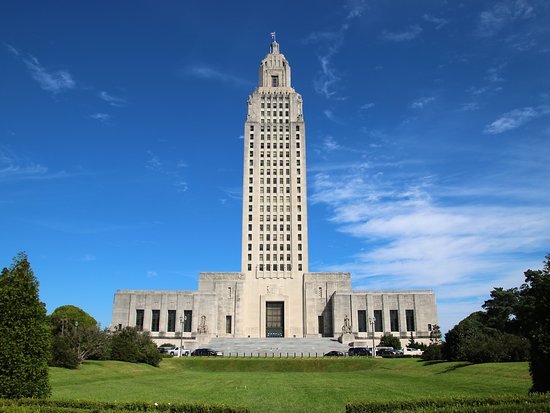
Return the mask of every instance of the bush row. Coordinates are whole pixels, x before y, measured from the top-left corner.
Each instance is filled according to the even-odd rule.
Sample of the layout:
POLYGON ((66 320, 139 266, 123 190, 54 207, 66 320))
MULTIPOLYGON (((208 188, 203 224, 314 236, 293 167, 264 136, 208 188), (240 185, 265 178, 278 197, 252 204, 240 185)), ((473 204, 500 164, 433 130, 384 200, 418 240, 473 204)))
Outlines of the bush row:
POLYGON ((108 412, 138 412, 195 413, 249 413, 248 409, 244 407, 230 407, 223 405, 204 404, 170 403, 138 402, 100 402, 96 401, 62 400, 26 399, 0 399, 0 412, 26 413, 31 412, 56 413, 79 412, 85 413, 108 412), (25 408, 20 411, 19 408, 25 408))
POLYGON ((533 412, 546 412, 550 411, 550 394, 532 394, 534 395, 516 396, 506 396, 486 398, 452 398, 403 401, 375 402, 349 402, 346 406, 346 413, 378 413, 407 412, 411 413, 415 412, 420 413, 457 413, 470 412, 474 410, 479 413, 487 412, 488 413, 496 412, 501 413, 522 412, 526 411, 533 412))

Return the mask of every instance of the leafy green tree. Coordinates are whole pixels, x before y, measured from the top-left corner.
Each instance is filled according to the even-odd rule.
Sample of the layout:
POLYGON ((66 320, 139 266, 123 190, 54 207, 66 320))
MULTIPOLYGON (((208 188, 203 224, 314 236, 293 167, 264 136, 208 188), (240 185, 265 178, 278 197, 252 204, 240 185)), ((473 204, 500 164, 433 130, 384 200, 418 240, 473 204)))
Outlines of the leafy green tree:
POLYGON ((532 391, 539 392, 550 392, 550 254, 546 254, 543 270, 529 270, 525 272, 525 283, 520 287, 521 305, 518 312, 518 321, 522 330, 529 339, 531 346, 531 352, 530 371, 532 378, 532 391))
POLYGON ((73 305, 65 305, 55 309, 49 317, 53 336, 52 351, 50 362, 51 366, 70 368, 77 368, 85 359, 98 359, 105 358, 107 351, 107 337, 106 332, 100 330, 97 321, 90 315, 83 310, 73 305))
POLYGON ((440 344, 441 342, 442 335, 441 330, 439 325, 435 324, 434 324, 432 328, 432 331, 430 331, 430 343, 433 344, 440 344))
POLYGON ((162 357, 157 347, 147 332, 140 332, 134 327, 124 327, 126 328, 116 330, 110 337, 110 359, 131 362, 146 363, 157 367, 160 362, 162 357))
POLYGON ((49 380, 47 363, 50 355, 51 338, 50 333, 50 328, 47 321, 45 305, 39 301, 39 286, 27 258, 26 254, 20 252, 14 260, 11 266, 3 269, 0 275, 0 398, 21 398, 26 397, 41 398, 49 396, 51 391, 49 380))
POLYGON ((408 342, 406 347, 420 350, 424 351, 427 347, 425 344, 418 342, 414 339, 413 332, 411 332, 410 335, 409 342, 408 342))
POLYGON ((378 343, 378 347, 392 347, 397 350, 401 349, 402 348, 401 343, 398 337, 394 337, 391 333, 387 333, 382 336, 379 345, 378 343))
POLYGON ((493 289, 490 293, 491 298, 485 301, 482 307, 485 311, 483 323, 487 326, 506 333, 519 334, 519 324, 517 318, 518 309, 521 304, 521 298, 519 288, 504 289, 499 287, 493 289))

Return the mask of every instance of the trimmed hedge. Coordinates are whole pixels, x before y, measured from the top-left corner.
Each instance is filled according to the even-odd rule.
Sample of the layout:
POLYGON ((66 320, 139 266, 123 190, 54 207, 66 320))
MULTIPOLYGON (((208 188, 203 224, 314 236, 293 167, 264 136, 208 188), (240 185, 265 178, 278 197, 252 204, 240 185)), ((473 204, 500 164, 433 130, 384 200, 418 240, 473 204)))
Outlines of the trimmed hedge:
POLYGON ((391 413, 395 412, 422 413, 462 413, 474 411, 478 413, 513 413, 526 411, 536 413, 550 411, 550 394, 534 394, 523 396, 509 396, 486 398, 459 398, 431 399, 404 401, 372 402, 350 402, 346 404, 346 413, 391 413))
POLYGON ((168 403, 140 402, 106 402, 71 400, 19 399, 0 399, 0 412, 13 413, 33 413, 37 412, 44 413, 70 413, 74 412, 83 413, 99 413, 107 412, 120 413, 131 412, 188 413, 249 413, 249 409, 244 407, 231 407, 223 405, 208 404, 168 403))

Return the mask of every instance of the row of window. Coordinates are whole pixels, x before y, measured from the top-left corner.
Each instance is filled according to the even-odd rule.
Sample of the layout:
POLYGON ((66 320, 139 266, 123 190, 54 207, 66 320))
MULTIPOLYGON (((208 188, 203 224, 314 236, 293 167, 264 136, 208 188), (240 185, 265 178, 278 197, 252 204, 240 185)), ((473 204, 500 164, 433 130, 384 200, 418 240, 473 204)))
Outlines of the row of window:
MULTIPOLYGON (((382 310, 374 310, 374 320, 368 320, 374 324, 369 327, 367 321, 367 317, 366 310, 358 310, 358 332, 364 332, 371 331, 374 326, 374 332, 383 332, 384 319, 382 310)), ((398 310, 389 310, 390 332, 400 332, 399 314, 398 310)), ((406 331, 410 332, 412 331, 416 331, 415 324, 414 310, 407 309, 405 312, 406 331)))
MULTIPOLYGON (((250 141, 254 140, 254 134, 250 132, 249 137, 250 141)), ((290 136, 288 133, 284 135, 285 136, 285 140, 288 141, 290 140, 290 136)), ((267 141, 271 141, 271 135, 267 133, 267 141)), ((296 140, 300 140, 300 135, 299 133, 295 135, 296 140)), ((277 136, 274 132, 273 136, 273 140, 277 141, 277 136)), ((283 134, 279 134, 279 138, 282 142, 283 141, 283 134)), ((262 141, 266 140, 264 139, 264 135, 262 132, 260 140, 262 141)))
MULTIPOLYGON (((263 161, 265 160, 260 160, 260 166, 264 167, 264 164, 269 167, 271 166, 276 167, 277 165, 277 160, 273 160, 273 164, 271 164, 271 160, 263 161)), ((289 167, 290 165, 290 160, 286 158, 285 162, 285 166, 289 167)), ((254 163, 253 159, 249 159, 249 166, 253 166, 255 164, 254 163)), ((279 166, 282 167, 283 165, 283 159, 279 159, 279 166)), ((296 166, 300 166, 300 161, 298 158, 296 161, 296 166)), ((253 174, 253 170, 251 169, 249 170, 250 174, 253 174)), ((298 167, 297 171, 299 175, 300 169, 298 167)))
MULTIPOLYGON (((260 149, 271 149, 271 144, 268 142, 265 147, 263 141, 260 145, 260 149)), ((250 141, 249 146, 252 150, 254 147, 254 143, 250 141)), ((288 149, 290 148, 290 144, 288 142, 285 144, 285 148, 288 149)), ((279 145, 279 149, 283 149, 283 142, 280 142, 279 145)), ((296 142, 296 148, 300 148, 300 142, 296 142)), ((273 143, 273 149, 277 149, 277 147, 276 143, 273 143)))
MULTIPOLYGON (((265 224, 260 224, 259 226, 259 230, 263 232, 265 227, 266 232, 267 231, 277 231, 277 224, 273 224, 272 227, 270 224, 264 225, 265 224)), ((297 228, 298 231, 302 231, 302 225, 298 223, 297 228)), ((248 231, 252 231, 252 224, 248 224, 248 231)), ((279 231, 283 231, 283 226, 281 223, 279 231)), ((291 226, 287 225, 287 231, 290 231, 290 227, 291 226)))
MULTIPOLYGON (((271 194, 271 193, 275 194, 277 193, 277 188, 273 186, 273 190, 268 186, 269 187, 260 186, 260 194, 265 194, 263 193, 271 194)), ((286 187, 279 187, 279 191, 278 192, 281 194, 285 193, 289 194, 290 192, 290 187, 288 186, 286 187)), ((249 188, 249 193, 253 193, 253 188, 251 185, 249 188)), ((301 187, 299 186, 296 188, 298 193, 301 193, 301 187)))
MULTIPOLYGON (((261 116, 283 116, 283 111, 281 110, 277 112, 277 110, 270 111, 266 111, 262 110, 261 112, 261 116)), ((284 116, 288 117, 289 115, 289 111, 287 110, 288 111, 284 111, 284 116)))
MULTIPOLYGON (((266 104, 264 101, 264 99, 262 96, 261 108, 271 108, 271 101, 268 100, 266 104)), ((289 107, 288 97, 285 100, 285 108, 288 109, 289 107)), ((283 102, 278 102, 279 108, 280 109, 284 108, 283 107, 283 102)), ((273 102, 273 108, 277 108, 277 101, 273 102)))
MULTIPOLYGON (((183 314, 180 318, 180 323, 184 324, 179 328, 181 332, 191 332, 192 320, 192 310, 184 310, 183 314), (180 329, 183 327, 183 330, 180 329)), ((176 332, 176 310, 168 310, 166 321, 166 332, 176 332)), ((151 312, 151 326, 150 331, 155 332, 160 331, 160 309, 153 309, 151 312)), ((144 321, 145 309, 136 309, 136 328, 141 331, 144 329, 144 321)))
MULTIPOLYGON (((266 131, 271 131, 271 125, 267 124, 269 125, 261 125, 261 126, 260 130, 263 131, 268 130, 266 131)), ((251 124, 249 128, 249 129, 252 133, 254 130, 254 124, 251 124)), ((295 127, 296 132, 297 131, 300 131, 300 126, 298 123, 295 127)), ((289 131, 289 127, 287 124, 285 128, 287 132, 289 131)), ((282 124, 279 129, 280 132, 282 132, 282 124)), ((274 131, 276 131, 276 126, 274 126, 274 131)))
MULTIPOLYGON (((259 248, 259 251, 264 251, 264 245, 265 247, 265 251, 270 251, 271 249, 271 244, 258 244, 259 248)), ((279 244, 279 248, 280 252, 285 250, 284 244, 279 244)), ((291 251, 291 244, 286 244, 286 249, 287 251, 291 251)), ((252 251, 252 244, 248 244, 248 251, 252 251)), ((273 251, 277 251, 277 244, 273 244, 273 251)), ((302 244, 298 244, 298 251, 302 251, 302 244)), ((301 260, 302 258, 302 254, 298 254, 298 259, 301 260)))
MULTIPOLYGON (((264 150, 260 151, 260 157, 262 158, 267 157, 271 157, 271 154, 273 154, 273 158, 277 158, 277 151, 270 152, 268 151, 262 151, 264 150)), ((279 153, 279 157, 284 157, 289 158, 290 156, 290 152, 288 151, 285 152, 281 151, 279 153)), ((250 151, 249 153, 249 157, 252 158, 254 157, 254 151, 250 151)), ((296 151, 296 157, 300 157, 301 154, 300 151, 296 151)))
MULTIPOLYGON (((290 264, 271 264, 267 263, 269 264, 259 264, 257 267, 258 271, 285 271, 285 267, 287 271, 292 271, 292 265, 290 264)), ((298 264, 298 271, 302 271, 302 264, 298 264)), ((253 265, 249 264, 248 265, 248 270, 251 271, 253 265)))

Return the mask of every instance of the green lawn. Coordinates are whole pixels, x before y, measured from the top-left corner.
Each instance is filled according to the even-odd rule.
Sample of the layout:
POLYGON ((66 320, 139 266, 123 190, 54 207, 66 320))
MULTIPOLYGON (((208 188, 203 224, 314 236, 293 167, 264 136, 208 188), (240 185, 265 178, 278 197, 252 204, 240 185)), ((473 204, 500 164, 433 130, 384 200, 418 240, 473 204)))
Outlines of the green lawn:
POLYGON ((450 396, 484 396, 526 394, 531 384, 527 363, 502 363, 471 365, 464 363, 426 363, 416 359, 373 359, 360 358, 326 359, 243 359, 186 358, 182 359, 164 359, 158 369, 147 365, 108 361, 88 361, 79 370, 51 369, 51 379, 54 399, 71 399, 113 401, 142 400, 156 402, 206 402, 248 406, 254 412, 344 412, 345 402, 352 400, 395 400, 445 397, 450 396))

